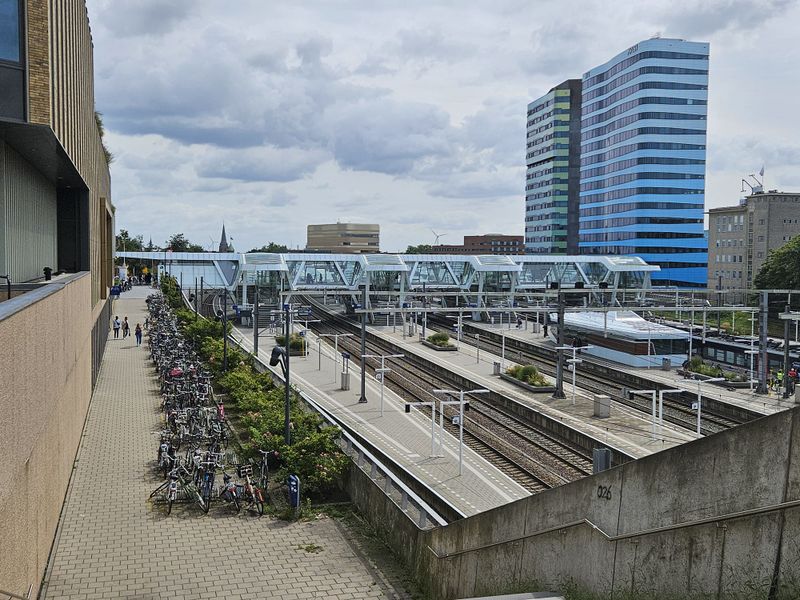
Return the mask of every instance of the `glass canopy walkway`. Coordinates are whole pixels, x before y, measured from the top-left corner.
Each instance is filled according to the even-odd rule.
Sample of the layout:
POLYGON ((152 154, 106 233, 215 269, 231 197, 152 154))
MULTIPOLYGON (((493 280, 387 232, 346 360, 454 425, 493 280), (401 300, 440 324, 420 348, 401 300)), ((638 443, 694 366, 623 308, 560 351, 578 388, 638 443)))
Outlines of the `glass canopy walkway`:
POLYGON ((181 253, 168 252, 117 252, 117 258, 145 260, 158 265, 159 273, 168 272, 187 287, 194 287, 201 277, 205 288, 226 288, 231 291, 242 290, 243 304, 247 304, 247 287, 254 286, 272 291, 275 296, 297 293, 355 293, 366 287, 368 293, 387 292, 404 298, 405 294, 417 292, 438 292, 469 296, 480 305, 486 305, 486 294, 512 299, 528 292, 536 292, 555 287, 563 289, 645 290, 651 288, 651 274, 660 268, 637 257, 578 255, 438 255, 263 253, 181 253))

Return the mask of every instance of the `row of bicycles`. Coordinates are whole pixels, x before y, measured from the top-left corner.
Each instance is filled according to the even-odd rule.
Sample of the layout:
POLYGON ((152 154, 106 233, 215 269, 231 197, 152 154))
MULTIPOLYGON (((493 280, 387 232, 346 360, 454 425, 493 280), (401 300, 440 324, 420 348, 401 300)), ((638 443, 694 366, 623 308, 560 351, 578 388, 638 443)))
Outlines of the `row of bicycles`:
POLYGON ((196 503, 207 514, 212 503, 217 501, 230 505, 238 512, 243 508, 262 516, 267 498, 267 488, 270 462, 275 458, 272 453, 260 451, 259 460, 240 464, 234 452, 228 451, 229 427, 222 402, 216 400, 211 382, 211 375, 203 369, 196 353, 180 332, 176 318, 160 292, 147 297, 149 315, 146 322, 150 355, 159 377, 162 400, 161 407, 165 427, 160 431, 156 465, 164 480, 151 494, 149 498, 163 500, 168 516, 176 502, 196 503))

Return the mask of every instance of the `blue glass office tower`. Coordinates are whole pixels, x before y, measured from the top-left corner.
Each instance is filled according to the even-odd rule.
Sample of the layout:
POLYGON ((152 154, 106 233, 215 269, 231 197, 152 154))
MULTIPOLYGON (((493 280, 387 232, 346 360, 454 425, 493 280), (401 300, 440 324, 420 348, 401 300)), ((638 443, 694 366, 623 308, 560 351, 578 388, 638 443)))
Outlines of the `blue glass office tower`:
POLYGON ((709 44, 670 39, 649 39, 634 46, 583 75, 582 96, 579 247, 581 253, 636 255, 662 268, 652 275, 655 284, 703 288, 707 281, 707 246, 703 225, 709 44))

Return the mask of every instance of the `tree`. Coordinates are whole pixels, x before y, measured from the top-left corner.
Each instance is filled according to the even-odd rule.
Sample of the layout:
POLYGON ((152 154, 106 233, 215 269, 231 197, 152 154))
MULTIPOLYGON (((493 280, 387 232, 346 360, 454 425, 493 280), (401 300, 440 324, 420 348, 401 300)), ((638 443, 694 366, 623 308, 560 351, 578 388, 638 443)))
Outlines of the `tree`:
POLYGON ((121 229, 116 237, 116 251, 142 251, 144 246, 143 241, 143 235, 138 235, 132 238, 127 230, 121 229))
POLYGON ((761 289, 797 289, 800 285, 800 236, 796 236, 784 245, 774 250, 770 251, 765 261, 754 280, 755 287, 761 289))
POLYGON ((109 150, 104 139, 105 131, 104 125, 102 117, 102 113, 95 111, 95 119, 96 125, 100 138, 102 147, 104 154, 106 160, 109 165, 114 161, 114 157, 113 153, 109 150))
POLYGON ((408 246, 406 250, 405 254, 427 254, 431 253, 432 247, 430 244, 422 244, 415 246, 408 246))
POLYGON ((288 253, 289 251, 288 247, 284 245, 273 242, 269 242, 268 244, 263 246, 259 248, 253 248, 248 252, 255 253, 257 252, 262 253, 288 253))
POLYGON ((183 233, 175 233, 165 243, 165 248, 170 249, 174 252, 203 252, 204 250, 202 246, 190 242, 183 233))

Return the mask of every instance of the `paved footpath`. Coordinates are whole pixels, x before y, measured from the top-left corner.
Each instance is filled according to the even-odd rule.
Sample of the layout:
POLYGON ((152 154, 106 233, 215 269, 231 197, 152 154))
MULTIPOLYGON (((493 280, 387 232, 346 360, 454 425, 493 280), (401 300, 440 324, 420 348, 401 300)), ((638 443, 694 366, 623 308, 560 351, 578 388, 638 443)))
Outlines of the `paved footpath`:
MULTIPOLYGON (((40 597, 48 599, 65 598, 209 599, 412 598, 403 585, 399 567, 389 564, 392 559, 367 548, 358 534, 333 518, 293 523, 244 513, 238 515, 227 505, 214 505, 206 516, 194 505, 176 506, 169 518, 161 506, 152 506, 146 499, 161 481, 153 468, 160 426, 158 385, 144 346, 137 348, 133 337, 108 342, 56 540, 55 548, 40 597)), ((146 287, 129 292, 115 304, 114 314, 130 317, 131 327, 144 322, 146 287)))

